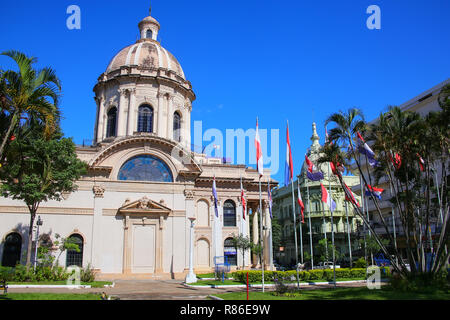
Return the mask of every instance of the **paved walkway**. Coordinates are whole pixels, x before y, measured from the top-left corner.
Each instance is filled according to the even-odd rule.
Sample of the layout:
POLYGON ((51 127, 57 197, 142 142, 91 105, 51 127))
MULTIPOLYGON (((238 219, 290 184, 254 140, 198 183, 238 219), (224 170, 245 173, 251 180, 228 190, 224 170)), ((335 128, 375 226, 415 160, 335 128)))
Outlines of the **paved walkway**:
POLYGON ((100 295, 103 291, 108 295, 115 296, 123 300, 204 300, 210 295, 237 291, 241 291, 241 288, 220 288, 191 288, 183 285, 181 281, 169 280, 165 281, 147 280, 116 280, 114 288, 102 288, 80 289, 35 289, 31 288, 25 289, 9 289, 8 292, 25 293, 33 292, 34 293, 97 293, 100 295))
MULTIPOLYGON (((100 295, 103 291, 108 295, 117 297, 121 300, 206 300, 208 295, 212 295, 240 291, 245 291, 245 288, 211 288, 207 287, 203 288, 194 288, 183 285, 182 281, 170 280, 165 281, 159 280, 116 280, 114 288, 68 289, 11 289, 7 292, 19 292, 52 293, 96 293, 100 295)), ((311 285, 300 289, 305 290, 332 288, 334 284, 323 284, 319 285, 311 285)), ((349 283, 345 284, 337 284, 337 287, 354 287, 365 286, 365 283, 349 283)), ((251 291, 261 291, 261 288, 252 288, 251 291)), ((273 290, 273 288, 267 288, 267 290, 273 290)))

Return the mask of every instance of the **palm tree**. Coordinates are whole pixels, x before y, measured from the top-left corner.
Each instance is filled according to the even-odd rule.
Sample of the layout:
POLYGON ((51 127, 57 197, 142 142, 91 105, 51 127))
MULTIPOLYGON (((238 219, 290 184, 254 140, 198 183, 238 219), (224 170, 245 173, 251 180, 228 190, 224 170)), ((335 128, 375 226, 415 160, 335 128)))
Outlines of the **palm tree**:
POLYGON ((7 51, 0 54, 12 58, 16 63, 19 69, 18 72, 12 70, 0 71, 0 103, 3 111, 9 115, 9 124, 5 134, 1 139, 0 152, 0 159, 4 159, 4 152, 11 135, 20 123, 21 119, 27 118, 28 114, 32 112, 45 124, 44 135, 49 138, 59 122, 60 113, 58 109, 58 103, 61 90, 61 84, 54 71, 50 68, 44 68, 40 70, 33 69, 32 65, 37 62, 37 58, 31 57, 31 58, 20 52, 16 51, 7 51))
MULTIPOLYGON (((330 162, 337 168, 340 164, 348 167, 354 163, 357 167, 360 175, 366 186, 368 183, 362 171, 357 151, 355 147, 354 138, 359 132, 363 133, 367 131, 368 127, 364 120, 362 112, 359 109, 353 108, 345 112, 341 111, 333 114, 326 120, 325 125, 332 123, 336 126, 330 130, 329 139, 330 143, 328 143, 322 148, 323 156, 319 159, 319 163, 330 162)), ((391 259, 393 267, 400 273, 406 272, 406 266, 400 269, 395 260, 392 259, 385 245, 383 245, 381 238, 375 233, 366 217, 359 207, 353 204, 355 211, 362 219, 364 223, 374 237, 384 254, 391 259)), ((342 187, 348 198, 351 198, 346 187, 345 183, 339 170, 336 170, 335 174, 338 178, 342 187)), ((384 220, 376 199, 372 196, 375 205, 379 216, 387 232, 388 228, 384 220)))

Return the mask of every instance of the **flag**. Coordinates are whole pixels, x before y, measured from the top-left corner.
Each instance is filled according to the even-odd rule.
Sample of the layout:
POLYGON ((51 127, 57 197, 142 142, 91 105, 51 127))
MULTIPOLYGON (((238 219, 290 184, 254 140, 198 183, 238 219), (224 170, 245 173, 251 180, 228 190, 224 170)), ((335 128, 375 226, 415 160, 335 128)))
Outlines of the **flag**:
POLYGON ((332 199, 331 195, 329 195, 327 191, 323 185, 324 184, 321 184, 322 196, 322 202, 326 203, 330 209, 331 212, 334 212, 336 208, 336 204, 334 200, 332 199))
POLYGON ((258 118, 257 120, 256 127, 255 144, 256 152, 257 170, 259 173, 260 177, 264 176, 263 175, 263 157, 262 152, 260 139, 259 135, 258 122, 258 118))
POLYGON ((270 185, 270 181, 269 180, 268 187, 268 200, 269 208, 270 218, 273 219, 272 212, 272 197, 270 185))
POLYGON ((244 191, 242 183, 242 176, 241 178, 241 202, 243 210, 243 217, 244 221, 246 218, 245 214, 246 210, 246 204, 244 191))
POLYGON ((401 157, 398 153, 394 153, 393 154, 391 150, 390 159, 395 169, 398 170, 401 168, 402 161, 401 157), (395 157, 392 157, 392 153, 394 156, 395 157))
POLYGON ((290 184, 291 181, 293 181, 293 164, 291 148, 290 144, 289 131, 289 127, 287 127, 287 145, 286 154, 285 173, 285 184, 286 186, 290 184))
POLYGON ((331 160, 330 165, 331 169, 333 174, 338 175, 338 171, 337 171, 336 167, 332 161, 331 160))
POLYGON ((359 152, 366 155, 368 159, 369 164, 373 167, 378 166, 379 164, 377 160, 375 158, 375 154, 372 150, 367 144, 359 132, 357 132, 357 135, 359 139, 359 146, 358 148, 359 152))
POLYGON ((320 172, 308 157, 309 156, 305 155, 305 160, 308 167, 307 172, 307 176, 309 180, 314 181, 319 181, 325 178, 322 172, 320 172))
POLYGON ((350 202, 357 206, 358 207, 360 207, 359 203, 357 202, 356 198, 355 198, 353 193, 348 186, 344 183, 344 187, 345 187, 347 191, 350 196, 350 199, 347 195, 346 193, 345 198, 345 200, 350 202))
POLYGON ((212 194, 213 192, 214 201, 215 211, 216 217, 219 217, 218 210, 218 200, 216 186, 216 184, 215 175, 213 181, 212 194))
POLYGON ((302 199, 300 190, 299 185, 300 184, 297 184, 298 198, 297 200, 301 211, 302 220, 302 224, 304 224, 305 223, 304 218, 304 211, 305 207, 303 202, 302 199))
POLYGON ((380 200, 382 199, 381 195, 384 191, 384 189, 373 187, 369 185, 367 185, 366 196, 370 196, 372 195, 376 197, 380 200))
POLYGON ((420 169, 423 173, 425 170, 425 162, 422 157, 418 154, 417 155, 419 159, 419 163, 420 169))

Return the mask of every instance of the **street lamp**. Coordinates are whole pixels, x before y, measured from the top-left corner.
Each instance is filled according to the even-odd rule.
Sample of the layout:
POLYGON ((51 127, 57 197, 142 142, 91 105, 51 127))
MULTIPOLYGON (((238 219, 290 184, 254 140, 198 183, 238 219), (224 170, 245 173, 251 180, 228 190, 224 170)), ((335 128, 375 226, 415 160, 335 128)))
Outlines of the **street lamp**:
POLYGON ((34 265, 34 269, 36 269, 37 261, 38 242, 39 238, 39 227, 43 225, 43 221, 40 216, 38 216, 38 220, 36 222, 36 226, 37 230, 36 231, 35 248, 35 254, 34 265))
POLYGON ((190 217, 189 220, 191 221, 190 230, 190 249, 189 268, 189 272, 186 278, 185 282, 188 284, 197 282, 197 278, 194 272, 193 266, 194 254, 193 250, 194 244, 194 223, 196 219, 195 217, 190 217))

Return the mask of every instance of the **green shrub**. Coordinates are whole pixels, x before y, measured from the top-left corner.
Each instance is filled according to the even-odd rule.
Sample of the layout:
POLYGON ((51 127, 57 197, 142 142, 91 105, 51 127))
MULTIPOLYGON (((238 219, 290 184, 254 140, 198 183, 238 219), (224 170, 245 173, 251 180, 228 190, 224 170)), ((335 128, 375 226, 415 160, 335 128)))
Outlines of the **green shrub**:
POLYGON ((312 280, 321 280, 323 279, 323 275, 324 271, 319 269, 315 269, 317 270, 310 270, 309 272, 310 276, 309 279, 312 280))
POLYGON ((364 268, 354 268, 350 270, 350 278, 365 278, 366 276, 366 269, 364 268))
POLYGON ((12 280, 14 276, 14 270, 13 268, 0 266, 0 281, 4 281, 9 282, 7 281, 12 281, 12 280))
POLYGON ((346 279, 347 278, 351 278, 350 269, 344 268, 338 268, 340 269, 336 269, 336 277, 338 278, 342 278, 346 279))
POLYGON ((367 263, 365 259, 361 257, 362 258, 360 258, 353 263, 354 267, 357 268, 365 268, 367 267, 367 263))
POLYGON ((323 273, 323 279, 329 281, 333 281, 334 279, 334 273, 333 269, 325 269, 323 273))
POLYGON ((91 282, 95 281, 95 273, 93 268, 92 270, 90 263, 86 268, 82 269, 81 270, 80 278, 81 282, 91 282))

